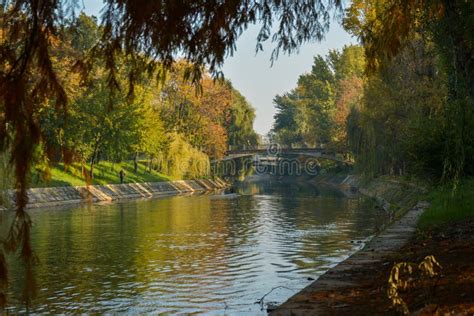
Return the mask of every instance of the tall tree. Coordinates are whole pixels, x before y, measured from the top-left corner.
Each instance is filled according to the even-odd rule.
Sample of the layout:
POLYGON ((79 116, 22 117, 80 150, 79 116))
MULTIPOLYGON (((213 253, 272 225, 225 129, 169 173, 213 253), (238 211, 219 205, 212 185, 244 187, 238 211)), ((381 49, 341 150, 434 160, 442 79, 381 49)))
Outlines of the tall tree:
MULTIPOLYGON (((143 70, 151 74, 156 70, 154 61, 159 60, 164 69, 169 69, 177 56, 183 56, 191 62, 185 74, 196 81, 200 80, 204 63, 208 65, 212 73, 217 74, 225 56, 233 53, 237 39, 249 24, 260 22, 262 26, 257 41, 257 48, 261 49, 261 42, 271 39, 277 44, 272 58, 276 58, 280 51, 292 53, 304 42, 323 37, 329 26, 331 8, 342 8, 341 0, 304 0, 293 2, 270 0, 264 2, 256 1, 240 1, 226 2, 202 0, 190 2, 167 0, 156 1, 140 0, 127 1, 114 0, 105 2, 102 23, 102 40, 95 45, 90 56, 103 56, 109 73, 107 82, 111 90, 117 90, 119 86, 116 69, 118 56, 125 52, 132 66, 129 70, 130 92, 133 92, 133 83, 143 70), (271 34, 274 21, 278 22, 277 30, 271 34)), ((41 126, 35 116, 47 101, 54 103, 58 109, 65 108, 68 99, 66 91, 53 66, 51 52, 58 29, 70 23, 70 17, 74 19, 79 0, 4 0, 0 9, 1 38, 0 51, 0 93, 5 114, 0 122, 0 148, 4 149, 9 142, 12 146, 12 160, 15 165, 18 194, 18 218, 25 218, 26 214, 22 211, 27 202, 27 174, 33 161, 33 148, 40 143, 41 126)), ((77 64, 86 74, 93 60, 88 58, 77 64)), ((24 249, 31 248, 26 244, 24 249)))
POLYGON ((419 1, 413 0, 408 1, 392 0, 355 0, 349 9, 345 24, 346 28, 359 37, 364 45, 370 68, 374 70, 390 63, 399 53, 412 46, 413 41, 421 37, 424 42, 434 44, 437 54, 438 71, 446 74, 447 93, 443 108, 444 113, 443 126, 451 132, 438 136, 444 138, 443 161, 442 168, 445 179, 458 179, 469 167, 469 155, 466 149, 470 148, 469 124, 474 106, 474 82, 472 74, 474 70, 474 19, 474 5, 472 1, 456 0, 419 1))
POLYGON ((253 128, 255 117, 255 109, 248 102, 243 95, 233 88, 232 89, 232 102, 228 121, 226 125, 229 145, 233 146, 240 145, 255 146, 258 142, 258 137, 253 128))
POLYGON ((331 51, 326 57, 315 56, 311 72, 300 76, 296 88, 283 96, 277 96, 274 100, 277 111, 275 118, 274 131, 279 141, 287 145, 294 143, 305 146, 328 145, 334 147, 347 148, 346 121, 350 108, 360 102, 363 93, 364 63, 363 47, 352 45, 344 47, 342 51, 331 51))
MULTIPOLYGON (((101 150, 121 156, 126 149, 143 146, 152 151, 156 149, 142 143, 135 144, 137 127, 132 128, 134 135, 128 130, 141 115, 133 105, 144 73, 159 77, 157 82, 165 79, 164 70, 170 70, 175 57, 184 53, 191 61, 182 75, 201 81, 205 63, 214 66, 214 73, 226 53, 230 51, 239 31, 238 24, 232 25, 213 14, 216 7, 170 1, 142 3, 148 8, 151 4, 155 12, 164 12, 168 17, 153 15, 143 16, 143 7, 135 12, 137 2, 106 4, 108 8, 100 27, 91 19, 82 14, 77 17, 68 5, 77 1, 6 0, 0 6, 0 151, 11 150, 11 161, 14 166, 16 196, 16 215, 0 254, 0 306, 6 302, 7 270, 4 251, 14 252, 19 249, 27 269, 26 302, 34 293, 32 266, 35 262, 29 237, 32 222, 24 209, 27 203, 28 175, 38 157, 38 162, 48 153, 62 153, 64 158, 80 153, 83 157, 91 156, 92 166, 101 150), (82 132, 77 134, 83 142, 73 150, 74 141, 65 137, 72 126, 82 127, 82 132), (144 35, 143 41, 135 41, 138 30, 133 28, 144 23, 151 27, 144 35), (86 122, 97 122, 85 131, 87 124, 75 125, 84 113, 86 122), (84 91, 96 97, 89 104, 84 103, 84 91), (155 28, 156 23, 170 24, 174 27, 155 28), (54 145, 44 151, 40 148, 42 140, 45 146, 54 145), (125 31, 132 19, 134 26, 129 31, 125 31), (123 9, 131 9, 130 20, 123 9), (223 45, 224 37, 231 41, 223 45), (184 30, 189 36, 180 36, 184 30), (125 105, 113 107, 116 102, 125 105), (231 37, 222 36, 226 31, 231 37), (205 22, 201 26, 196 20, 205 22), (116 133, 127 132, 121 136, 116 133)), ((222 117, 217 118, 209 111, 208 116, 213 118, 207 126, 207 145, 216 157, 225 150, 226 136, 222 117)), ((194 147, 191 151, 196 158, 202 154, 194 147)), ((202 169, 192 165, 193 170, 202 169)))

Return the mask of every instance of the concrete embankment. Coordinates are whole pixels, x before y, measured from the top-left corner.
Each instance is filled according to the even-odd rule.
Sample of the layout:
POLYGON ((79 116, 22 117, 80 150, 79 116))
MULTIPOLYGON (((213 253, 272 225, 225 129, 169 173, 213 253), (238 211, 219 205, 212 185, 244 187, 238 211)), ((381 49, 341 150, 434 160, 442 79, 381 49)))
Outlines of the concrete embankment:
POLYGON ((408 182, 399 180, 395 177, 383 177, 367 180, 355 175, 326 175, 314 179, 314 182, 320 185, 326 185, 337 189, 343 192, 347 196, 351 197, 357 194, 361 194, 373 198, 382 209, 389 213, 393 220, 398 218, 410 210, 410 208, 417 204, 423 194, 427 193, 427 189, 408 182))
MULTIPOLYGON (((217 190, 227 187, 227 183, 219 179, 203 179, 199 180, 188 180, 148 183, 113 184, 109 185, 76 186, 43 188, 34 188, 28 190, 29 203, 27 208, 35 208, 57 206, 87 202, 104 202, 117 200, 130 199, 148 198, 161 195, 170 195, 217 190)), ((11 201, 14 201, 14 193, 10 192, 11 201)))
POLYGON ((354 176, 348 176, 343 178, 323 179, 326 183, 351 192, 357 189, 363 194, 376 199, 382 210, 388 212, 393 219, 392 223, 383 231, 372 239, 365 247, 331 269, 321 276, 314 282, 295 295, 271 313, 272 316, 303 315, 331 315, 338 314, 338 307, 333 301, 350 289, 356 288, 361 285, 354 282, 360 272, 366 267, 383 261, 386 257, 397 253, 403 246, 409 242, 415 232, 419 217, 430 204, 420 200, 424 193, 424 189, 410 184, 401 182, 394 179, 383 178, 365 182, 354 176))

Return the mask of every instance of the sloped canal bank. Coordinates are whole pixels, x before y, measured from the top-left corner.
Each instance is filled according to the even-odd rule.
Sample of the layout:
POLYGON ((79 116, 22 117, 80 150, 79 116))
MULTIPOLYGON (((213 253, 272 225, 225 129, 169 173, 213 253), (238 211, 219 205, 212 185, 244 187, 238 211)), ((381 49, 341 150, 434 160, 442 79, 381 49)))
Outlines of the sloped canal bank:
MULTIPOLYGON (((278 288, 264 298, 264 305, 270 302, 281 303, 329 269, 362 247, 365 241, 382 228, 387 221, 386 213, 374 208, 373 200, 358 196, 349 199, 337 191, 295 183, 271 181, 245 183, 236 187, 236 194, 233 198, 205 195, 183 196, 120 202, 103 205, 96 204, 65 208, 30 210, 34 225, 32 236, 39 263, 36 270, 39 291, 30 308, 29 312, 72 313, 88 312, 105 313, 159 313, 182 314, 190 313, 250 315, 267 314, 256 301, 273 289, 278 288)), ((16 313, 26 311, 16 293, 21 293, 21 266, 13 265, 9 312, 16 313)))

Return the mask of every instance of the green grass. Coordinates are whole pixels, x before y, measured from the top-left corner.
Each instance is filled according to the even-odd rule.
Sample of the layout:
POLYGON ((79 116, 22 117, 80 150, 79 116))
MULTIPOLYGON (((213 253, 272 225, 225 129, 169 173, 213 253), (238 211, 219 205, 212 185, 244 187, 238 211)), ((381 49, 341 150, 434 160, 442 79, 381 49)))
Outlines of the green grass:
POLYGON ((430 195, 430 199, 432 204, 422 215, 420 219, 419 226, 422 229, 430 229, 439 227, 447 224, 464 220, 474 219, 474 179, 468 179, 462 181, 457 189, 454 192, 452 186, 447 186, 441 187, 433 191, 430 195))
MULTIPOLYGON (((125 173, 125 183, 148 182, 156 182, 176 180, 169 176, 157 172, 153 170, 150 172, 146 171, 146 167, 144 163, 139 163, 137 173, 134 173, 134 167, 133 162, 114 163, 103 161, 94 167, 94 178, 92 184, 116 184, 120 183, 119 172, 122 168, 125 173)), ((61 163, 50 166, 51 179, 48 181, 43 180, 38 176, 33 176, 32 183, 32 187, 47 187, 70 186, 79 186, 86 185, 86 181, 81 175, 81 164, 73 164, 68 166, 67 171, 65 171, 63 163, 61 163)), ((89 170, 89 166, 87 166, 87 170, 89 170)))

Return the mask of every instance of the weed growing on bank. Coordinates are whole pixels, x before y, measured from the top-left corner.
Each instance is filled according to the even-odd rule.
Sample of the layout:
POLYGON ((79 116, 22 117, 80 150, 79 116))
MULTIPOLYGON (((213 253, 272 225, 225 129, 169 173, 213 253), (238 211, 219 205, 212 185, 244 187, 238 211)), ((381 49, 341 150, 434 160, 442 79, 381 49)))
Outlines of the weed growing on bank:
POLYGON ((431 205, 422 215, 420 219, 419 226, 421 230, 429 230, 451 223, 474 218, 474 179, 471 178, 461 181, 456 189, 448 185, 437 188, 430 195, 431 205))

